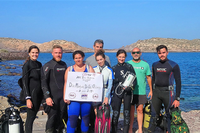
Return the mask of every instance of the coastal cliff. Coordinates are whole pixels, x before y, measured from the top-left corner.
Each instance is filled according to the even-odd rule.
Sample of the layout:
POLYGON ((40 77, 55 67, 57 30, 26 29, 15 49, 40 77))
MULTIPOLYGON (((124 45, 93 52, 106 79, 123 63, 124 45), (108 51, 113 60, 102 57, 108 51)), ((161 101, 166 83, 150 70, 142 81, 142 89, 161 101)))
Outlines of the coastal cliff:
POLYGON ((76 50, 81 50, 84 52, 93 52, 93 50, 89 48, 87 48, 80 46, 74 42, 63 40, 53 40, 49 42, 42 43, 35 43, 29 40, 25 40, 12 38, 0 38, 0 60, 11 60, 24 59, 28 56, 27 52, 29 47, 32 45, 34 45, 38 46, 41 52, 51 52, 52 50, 53 45, 59 45, 63 47, 63 52, 66 53, 73 52, 76 50))
POLYGON ((183 39, 164 38, 150 38, 152 39, 139 40, 136 42, 132 44, 128 45, 124 47, 121 48, 125 49, 128 53, 129 52, 135 47, 137 47, 141 49, 141 51, 146 52, 156 52, 156 47, 160 45, 165 45, 167 46, 169 51, 172 52, 200 52, 200 39, 189 40, 183 39))
MULTIPOLYGON (((93 49, 89 48, 83 47, 74 42, 70 41, 62 40, 53 40, 48 42, 40 43, 35 43, 29 40, 25 40, 12 38, 8 38, 0 37, 0 60, 22 59, 26 59, 24 58, 27 57, 27 52, 28 48, 32 45, 34 45, 38 46, 41 52, 51 52, 53 45, 57 44, 63 47, 63 49, 64 53, 73 52, 76 50, 81 50, 84 52, 93 52, 93 49)), ((189 40, 183 39, 163 38, 150 38, 152 39, 138 40, 137 42, 121 47, 121 48, 127 50, 125 51, 129 52, 135 47, 139 47, 142 51, 143 52, 156 52, 155 48, 159 45, 163 44, 167 46, 169 51, 172 52, 200 52, 200 39, 189 40)), ((106 52, 115 52, 119 49, 105 49, 106 52)))

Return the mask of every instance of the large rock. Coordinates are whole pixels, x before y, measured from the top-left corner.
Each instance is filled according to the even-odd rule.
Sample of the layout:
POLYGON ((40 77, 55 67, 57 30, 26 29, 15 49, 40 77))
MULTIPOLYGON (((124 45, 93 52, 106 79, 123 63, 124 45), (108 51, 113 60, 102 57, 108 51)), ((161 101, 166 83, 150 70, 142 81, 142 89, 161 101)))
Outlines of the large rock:
POLYGON ((2 60, 23 60, 27 58, 28 57, 28 53, 26 52, 14 52, 4 51, 0 50, 0 56, 2 60))

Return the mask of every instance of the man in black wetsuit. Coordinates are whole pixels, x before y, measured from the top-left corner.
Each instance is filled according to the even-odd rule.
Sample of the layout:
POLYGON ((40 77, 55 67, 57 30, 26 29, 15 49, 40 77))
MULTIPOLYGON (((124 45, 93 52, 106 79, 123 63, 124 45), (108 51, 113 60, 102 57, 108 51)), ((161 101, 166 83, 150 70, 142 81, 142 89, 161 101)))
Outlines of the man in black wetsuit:
MULTIPOLYGON (((164 104, 167 116, 168 132, 170 133, 170 119, 169 108, 173 106, 175 107, 175 108, 179 106, 180 102, 179 103, 180 98, 181 88, 181 79, 180 70, 178 64, 172 61, 167 58, 168 52, 168 50, 166 46, 165 45, 161 45, 156 48, 158 56, 160 60, 152 64, 152 78, 153 92, 152 103, 153 107, 152 110, 153 110, 152 114, 154 121, 155 122, 155 121, 160 113, 160 111, 162 103, 164 104), (176 94, 174 94, 174 80, 175 78, 176 86, 176 94)), ((155 128, 155 123, 153 123, 152 126, 151 130, 154 130, 155 128)))
POLYGON ((46 63, 43 67, 41 71, 42 88, 44 95, 45 100, 46 98, 46 104, 51 107, 47 113, 48 115, 48 119, 46 123, 46 133, 60 133, 63 127, 59 126, 62 125, 62 120, 63 114, 67 114, 66 109, 65 111, 66 106, 63 100, 63 96, 64 78, 65 71, 67 68, 67 66, 65 62, 61 61, 62 56, 63 52, 62 47, 58 45, 54 45, 52 51, 53 59, 46 63))

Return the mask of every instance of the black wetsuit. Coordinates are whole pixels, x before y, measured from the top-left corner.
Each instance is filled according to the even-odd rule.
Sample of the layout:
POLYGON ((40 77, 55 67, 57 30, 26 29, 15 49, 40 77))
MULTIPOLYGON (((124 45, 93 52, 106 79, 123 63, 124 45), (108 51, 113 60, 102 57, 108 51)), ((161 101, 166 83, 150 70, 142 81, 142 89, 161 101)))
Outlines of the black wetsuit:
POLYGON ((23 89, 25 93, 26 99, 30 99, 31 100, 33 105, 32 109, 27 108, 27 117, 25 125, 25 132, 28 133, 32 133, 32 131, 33 121, 35 120, 37 112, 38 112, 43 96, 42 90, 41 87, 41 75, 40 73, 42 65, 40 62, 36 61, 28 60, 24 65, 22 69, 23 71, 23 76, 22 80, 23 84, 23 89))
POLYGON ((113 91, 113 96, 111 100, 111 104, 113 112, 112 121, 112 133, 117 133, 117 129, 118 121, 120 113, 121 103, 122 103, 122 99, 124 99, 124 113, 123 111, 124 117, 124 133, 127 133, 129 128, 130 120, 130 110, 132 98, 133 94, 132 95, 132 91, 128 86, 128 90, 123 91, 121 95, 117 95, 115 92, 116 90, 118 94, 121 92, 122 89, 123 88, 117 85, 121 84, 119 83, 124 81, 124 77, 123 77, 127 71, 129 71, 135 74, 135 72, 132 66, 133 65, 128 64, 124 62, 123 64, 119 63, 116 65, 112 67, 114 75, 113 86, 114 90, 113 91))
POLYGON ((64 78, 65 72, 67 68, 67 66, 65 62, 61 61, 58 62, 53 59, 52 60, 45 64, 42 68, 41 74, 42 78, 42 88, 45 100, 46 99, 50 97, 53 101, 54 103, 47 114, 48 114, 48 119, 46 125, 46 130, 54 130, 55 133, 55 130, 61 130, 59 129, 63 128, 61 122, 62 124, 62 118, 64 114, 67 115, 66 106, 66 105, 63 100, 63 96, 64 78))
POLYGON ((152 116, 156 119, 160 113, 160 111, 162 103, 164 104, 167 116, 168 130, 169 133, 170 131, 170 118, 169 109, 176 98, 178 100, 180 99, 181 87, 181 79, 180 70, 178 64, 172 61, 167 59, 166 61, 160 61, 153 63, 152 68, 152 79, 153 91, 152 104, 153 106, 152 111, 153 109, 152 116), (173 87, 174 83, 174 79, 175 79, 176 85, 176 95, 174 95, 174 91, 173 87))

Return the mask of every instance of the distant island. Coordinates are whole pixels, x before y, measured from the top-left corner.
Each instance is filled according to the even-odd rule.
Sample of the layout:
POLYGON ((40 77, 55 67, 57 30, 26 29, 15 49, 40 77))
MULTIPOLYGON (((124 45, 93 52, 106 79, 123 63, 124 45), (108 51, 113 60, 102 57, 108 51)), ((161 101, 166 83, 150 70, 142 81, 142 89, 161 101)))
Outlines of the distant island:
MULTIPOLYGON (((26 40, 11 38, 0 37, 0 58, 3 59, 23 59, 25 55, 26 57, 28 48, 32 45, 35 45, 39 47, 41 52, 51 52, 52 46, 57 44, 62 46, 65 53, 73 52, 76 50, 81 50, 84 52, 93 52, 93 49, 89 48, 83 47, 74 42, 63 40, 53 40, 49 42, 39 43, 35 43, 29 40, 26 40), (12 58, 7 57, 12 55, 12 58), (19 57, 16 56, 19 55, 19 57)), ((152 39, 139 40, 136 42, 126 46, 120 47, 122 48, 129 52, 135 47, 139 47, 142 51, 143 52, 155 52, 155 48, 159 45, 163 44, 167 46, 170 52, 200 52, 200 39, 187 40, 185 39, 162 38, 161 38, 150 38, 152 39)), ((115 52, 119 49, 105 49, 106 52, 115 52)))

